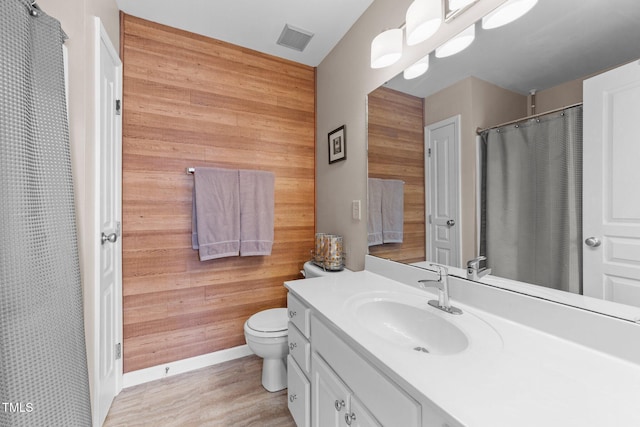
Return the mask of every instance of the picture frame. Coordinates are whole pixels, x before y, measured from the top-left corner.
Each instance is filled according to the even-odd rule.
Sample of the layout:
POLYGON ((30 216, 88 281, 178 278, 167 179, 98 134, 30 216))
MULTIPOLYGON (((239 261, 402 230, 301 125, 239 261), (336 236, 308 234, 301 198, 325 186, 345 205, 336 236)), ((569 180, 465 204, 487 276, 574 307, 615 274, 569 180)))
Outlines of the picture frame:
POLYGON ((346 148, 347 150, 346 141, 346 125, 343 125, 338 128, 328 133, 329 164, 344 160, 346 159, 346 148))

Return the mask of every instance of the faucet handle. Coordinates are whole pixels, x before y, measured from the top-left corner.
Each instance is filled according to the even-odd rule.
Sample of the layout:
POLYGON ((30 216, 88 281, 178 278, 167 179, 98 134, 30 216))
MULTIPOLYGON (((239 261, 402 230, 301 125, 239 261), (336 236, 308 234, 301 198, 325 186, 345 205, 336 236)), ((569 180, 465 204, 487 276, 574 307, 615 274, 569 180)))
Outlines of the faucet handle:
POLYGON ((448 268, 445 266, 439 264, 431 263, 430 262, 429 266, 436 268, 437 271, 439 276, 437 280, 441 280, 444 274, 445 277, 446 276, 448 275, 448 268))
POLYGON ((480 262, 483 261, 487 260, 486 256, 479 256, 475 258, 468 261, 467 263, 467 267, 470 268, 476 268, 478 267, 480 262))

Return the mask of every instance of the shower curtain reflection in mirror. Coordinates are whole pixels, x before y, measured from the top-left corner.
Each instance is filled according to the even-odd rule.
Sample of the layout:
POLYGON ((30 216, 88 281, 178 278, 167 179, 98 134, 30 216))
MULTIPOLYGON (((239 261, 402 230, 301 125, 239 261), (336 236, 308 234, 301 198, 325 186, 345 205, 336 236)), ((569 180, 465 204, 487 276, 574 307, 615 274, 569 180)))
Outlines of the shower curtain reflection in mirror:
POLYGON ((582 294, 582 106, 574 106, 561 111, 547 114, 521 122, 483 131, 480 135, 481 181, 480 255, 486 255, 488 265, 496 276, 582 294))

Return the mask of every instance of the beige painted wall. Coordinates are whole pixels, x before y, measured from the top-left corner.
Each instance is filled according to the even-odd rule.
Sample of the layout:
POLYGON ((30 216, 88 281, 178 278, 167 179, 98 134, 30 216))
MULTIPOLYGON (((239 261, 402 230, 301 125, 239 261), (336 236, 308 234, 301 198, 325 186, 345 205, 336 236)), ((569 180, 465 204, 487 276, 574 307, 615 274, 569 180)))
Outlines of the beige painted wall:
POLYGON ((522 117, 526 114, 526 96, 512 92, 474 77, 469 77, 425 99, 425 124, 429 125, 457 115, 461 116, 460 174, 461 178, 460 230, 462 243, 461 254, 461 264, 477 255, 476 200, 477 173, 476 168, 476 130, 522 117))
POLYGON ((115 0, 38 0, 38 4, 46 13, 59 20, 68 38, 65 44, 68 50, 69 72, 69 100, 70 138, 76 200, 80 256, 80 264, 83 282, 85 313, 85 331, 89 372, 93 403, 93 367, 94 349, 92 344, 94 339, 93 330, 94 326, 92 309, 95 284, 93 280, 95 269, 93 263, 93 235, 89 232, 94 212, 92 207, 93 181, 91 164, 94 156, 94 87, 93 46, 94 16, 99 16, 116 50, 119 50, 119 12, 115 0))
MULTIPOLYGON (((583 96, 582 90, 584 78, 579 78, 536 93, 535 100, 536 113, 542 113, 566 106, 582 102, 583 96)), ((531 102, 529 100, 527 115, 531 115, 532 114, 530 106, 531 102)))
POLYGON ((370 41, 383 30, 401 26, 405 20, 405 13, 412 0, 376 0, 317 68, 317 135, 316 158, 316 228, 317 232, 343 234, 347 253, 346 266, 354 271, 364 269, 364 257, 367 253, 367 239, 366 212, 362 212, 362 220, 353 220, 351 216, 351 204, 353 200, 361 200, 361 206, 366 206, 367 157, 366 152, 366 95, 373 90, 459 32, 505 1, 503 0, 481 0, 462 15, 448 24, 444 24, 431 39, 412 47, 405 46, 405 51, 400 61, 391 67, 375 70, 370 68, 370 41), (347 125, 347 160, 328 165, 327 133, 342 125, 347 125))

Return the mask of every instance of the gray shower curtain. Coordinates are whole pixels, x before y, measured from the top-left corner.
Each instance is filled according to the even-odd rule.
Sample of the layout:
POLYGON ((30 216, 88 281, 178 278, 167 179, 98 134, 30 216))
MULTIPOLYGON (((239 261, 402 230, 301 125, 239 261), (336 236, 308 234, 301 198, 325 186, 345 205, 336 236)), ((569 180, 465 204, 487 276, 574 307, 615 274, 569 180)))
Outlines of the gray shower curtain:
POLYGON ((65 36, 58 21, 50 17, 26 0, 1 0, 0 5, 0 328, 0 426, 90 426, 91 420, 87 367, 84 333, 83 305, 79 266, 64 79, 62 46, 65 36))
POLYGON ((581 294, 582 269, 582 106, 577 106, 521 123, 488 130, 481 134, 483 163, 482 172, 482 189, 481 254, 485 254, 494 275, 581 294))

